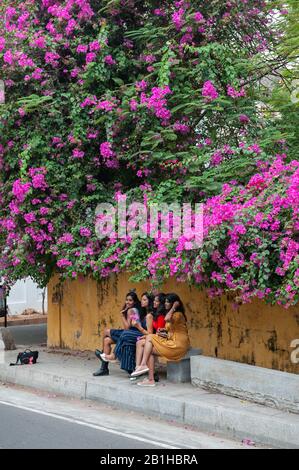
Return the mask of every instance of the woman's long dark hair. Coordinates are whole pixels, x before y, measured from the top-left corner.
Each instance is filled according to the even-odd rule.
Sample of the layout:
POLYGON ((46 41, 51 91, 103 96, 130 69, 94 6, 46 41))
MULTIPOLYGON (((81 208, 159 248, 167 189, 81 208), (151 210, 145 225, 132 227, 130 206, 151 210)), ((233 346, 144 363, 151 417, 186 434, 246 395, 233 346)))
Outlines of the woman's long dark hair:
POLYGON ((141 295, 141 299, 144 296, 148 298, 149 304, 147 308, 141 307, 141 320, 143 320, 146 316, 148 313, 154 314, 154 309, 153 305, 154 297, 151 293, 147 292, 145 292, 141 295))
POLYGON ((160 316, 162 315, 165 316, 167 312, 166 313, 165 304, 166 295, 164 293, 160 293, 156 295, 153 297, 158 297, 160 305, 159 306, 155 311, 154 309, 154 318, 156 319, 160 316))
POLYGON ((174 293, 170 293, 166 295, 166 299, 172 306, 176 301, 180 303, 179 307, 175 310, 182 313, 183 313, 184 316, 187 322, 187 318, 185 312, 185 308, 183 304, 183 303, 178 295, 174 293))
MULTIPOLYGON (((134 304, 132 308, 136 308, 138 311, 140 315, 142 310, 140 301, 138 297, 138 296, 135 291, 129 291, 126 295, 126 299, 129 296, 133 298, 134 304)), ((126 308, 126 304, 124 304, 123 309, 124 311, 126 308)))

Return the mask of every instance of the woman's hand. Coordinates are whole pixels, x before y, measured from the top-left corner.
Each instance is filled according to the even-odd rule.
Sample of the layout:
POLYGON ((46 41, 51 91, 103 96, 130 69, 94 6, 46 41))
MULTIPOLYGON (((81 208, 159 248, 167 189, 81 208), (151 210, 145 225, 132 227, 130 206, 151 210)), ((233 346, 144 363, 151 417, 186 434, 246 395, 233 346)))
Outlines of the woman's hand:
POLYGON ((163 338, 167 338, 168 337, 168 333, 166 329, 161 329, 163 328, 159 329, 157 332, 157 335, 163 338))
POLYGON ((173 315, 176 311, 177 308, 180 307, 180 303, 177 301, 175 301, 173 305, 165 317, 165 321, 171 321, 173 315))
POLYGON ((171 321, 172 317, 175 312, 175 311, 171 309, 167 314, 165 317, 165 322, 171 321))
POLYGON ((139 324, 136 320, 132 319, 134 320, 131 320, 131 324, 133 327, 137 327, 138 329, 139 324))

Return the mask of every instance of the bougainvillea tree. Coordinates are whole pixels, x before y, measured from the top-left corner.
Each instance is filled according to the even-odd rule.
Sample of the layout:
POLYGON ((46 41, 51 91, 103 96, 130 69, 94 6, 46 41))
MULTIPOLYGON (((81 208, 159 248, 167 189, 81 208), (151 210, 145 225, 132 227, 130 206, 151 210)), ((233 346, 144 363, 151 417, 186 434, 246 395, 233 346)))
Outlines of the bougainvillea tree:
MULTIPOLYGON (((291 155, 284 156, 286 142, 278 127, 272 140, 264 136, 272 118, 261 112, 265 87, 261 85, 261 63, 268 74, 282 66, 282 59, 275 51, 283 36, 275 18, 287 12, 261 0, 202 1, 74 0, 16 0, 0 4, 0 51, 1 77, 5 85, 5 103, 0 106, 0 199, 1 273, 7 285, 28 274, 41 284, 46 284, 55 270, 74 278, 89 273, 98 278, 123 270, 134 272, 136 279, 151 278, 158 280, 169 274, 221 289, 236 289, 244 301, 256 294, 275 301, 288 302, 288 284, 280 289, 277 283, 287 278, 297 256, 294 224, 285 236, 294 242, 290 264, 282 259, 281 274, 272 272, 274 260, 266 262, 260 253, 267 245, 257 245, 256 263, 249 248, 254 232, 267 232, 267 239, 279 251, 284 236, 279 234, 291 214, 290 199, 297 192, 298 174, 291 155), (119 240, 111 238, 99 240, 95 232, 95 209, 98 203, 116 201, 126 194, 129 201, 156 202, 206 202, 206 218, 212 212, 229 211, 222 224, 207 222, 204 246, 201 250, 187 250, 188 240, 162 242, 148 238, 119 240), (270 194, 278 184, 282 199, 291 191, 280 214, 282 224, 271 218, 269 229, 254 223, 258 203, 265 216, 273 217, 270 194), (251 192, 259 192, 258 185, 249 190, 246 185, 258 178, 263 179, 280 158, 282 175, 267 179, 256 206, 251 192), (248 235, 242 232, 248 220, 252 222, 248 235), (263 269, 267 265, 271 275, 265 277, 263 269), (236 260, 245 261, 237 267, 236 260)), ((293 302, 297 299, 294 293, 297 277, 290 281, 293 302)))

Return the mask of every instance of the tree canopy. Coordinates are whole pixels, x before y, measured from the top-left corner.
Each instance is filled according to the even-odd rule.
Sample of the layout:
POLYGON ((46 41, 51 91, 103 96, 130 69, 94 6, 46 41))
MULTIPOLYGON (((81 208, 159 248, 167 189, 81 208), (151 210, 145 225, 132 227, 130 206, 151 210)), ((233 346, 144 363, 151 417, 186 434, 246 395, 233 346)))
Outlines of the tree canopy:
POLYGON ((5 103, 0 106, 0 199, 1 274, 8 285, 28 274, 44 286, 55 270, 74 278, 81 274, 91 274, 97 278, 123 270, 132 271, 136 280, 150 278, 157 282, 169 275, 210 287, 214 292, 235 289, 244 302, 254 295, 288 304, 298 301, 298 240, 298 208, 294 192, 298 190, 298 103, 291 99, 297 64, 296 42, 298 9, 296 1, 279 3, 261 0, 202 1, 76 0, 23 0, 0 4, 0 49, 1 77, 5 85, 5 103), (126 194, 128 202, 141 201, 148 205, 165 202, 205 202, 205 238, 203 247, 197 250, 187 250, 190 240, 164 241, 147 238, 120 240, 116 238, 98 239, 95 230, 95 209, 99 203, 114 202, 126 194), (218 211, 227 205, 230 217, 219 226, 210 222, 210 213, 218 211), (293 248, 287 262, 281 258, 282 244, 291 244, 293 248), (279 193, 281 200, 273 213, 272 192, 279 193), (240 224, 245 228, 249 220, 253 230, 236 229, 240 224), (252 241, 261 237, 261 246, 252 241))

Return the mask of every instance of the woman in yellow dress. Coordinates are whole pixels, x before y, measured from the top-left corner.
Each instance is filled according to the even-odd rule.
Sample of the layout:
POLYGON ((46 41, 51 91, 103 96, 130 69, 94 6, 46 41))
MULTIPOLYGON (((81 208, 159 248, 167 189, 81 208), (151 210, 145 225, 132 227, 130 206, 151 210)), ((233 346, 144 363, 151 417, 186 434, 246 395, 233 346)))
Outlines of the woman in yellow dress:
POLYGON ((156 334, 147 335, 142 360, 140 366, 136 367, 135 371, 131 375, 131 377, 137 377, 149 373, 148 378, 137 384, 140 386, 155 386, 154 375, 154 355, 157 355, 169 361, 178 361, 182 359, 190 347, 190 342, 187 327, 187 320, 184 307, 182 302, 178 295, 172 293, 166 295, 165 306, 167 313, 165 320, 165 329, 158 330, 156 334))

